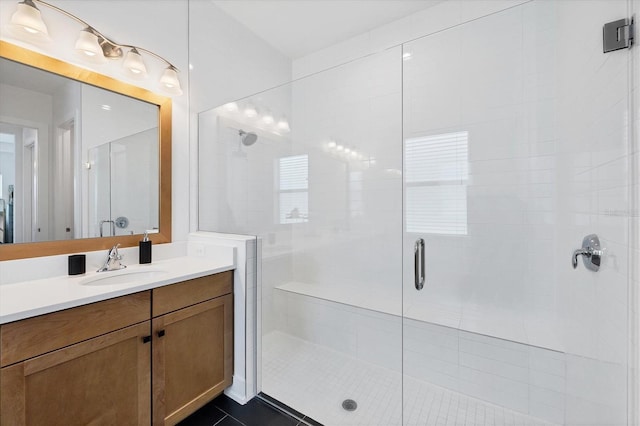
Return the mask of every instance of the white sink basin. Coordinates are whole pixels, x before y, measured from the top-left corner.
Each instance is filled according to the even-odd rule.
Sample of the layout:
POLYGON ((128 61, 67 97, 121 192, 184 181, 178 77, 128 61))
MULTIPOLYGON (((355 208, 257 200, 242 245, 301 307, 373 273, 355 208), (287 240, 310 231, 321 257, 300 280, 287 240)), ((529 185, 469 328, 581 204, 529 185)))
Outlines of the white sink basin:
POLYGON ((143 281, 159 279, 166 275, 168 271, 158 270, 133 270, 129 271, 123 271, 111 272, 116 275, 109 275, 109 272, 99 273, 100 275, 90 277, 81 281, 80 284, 83 285, 95 286, 102 285, 112 285, 133 283, 137 281, 143 281))

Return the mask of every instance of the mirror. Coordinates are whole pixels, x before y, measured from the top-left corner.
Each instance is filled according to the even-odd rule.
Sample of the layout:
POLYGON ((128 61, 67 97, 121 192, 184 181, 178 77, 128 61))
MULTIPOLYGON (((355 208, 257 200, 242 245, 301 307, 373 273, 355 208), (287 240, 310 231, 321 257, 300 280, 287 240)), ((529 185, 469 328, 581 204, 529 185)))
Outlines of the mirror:
POLYGON ((144 231, 156 232, 149 236, 156 243, 169 242, 171 233, 171 103, 170 99, 5 42, 0 42, 0 243, 0 260, 104 249, 118 243, 125 247, 135 245, 144 231))

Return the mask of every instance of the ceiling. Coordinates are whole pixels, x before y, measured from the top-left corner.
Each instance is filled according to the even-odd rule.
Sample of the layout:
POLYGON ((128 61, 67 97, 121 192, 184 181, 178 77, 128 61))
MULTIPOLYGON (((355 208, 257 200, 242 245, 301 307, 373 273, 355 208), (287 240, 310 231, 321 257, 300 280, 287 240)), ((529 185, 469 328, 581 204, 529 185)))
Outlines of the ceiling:
POLYGON ((345 40, 439 3, 442 0, 213 0, 213 3, 244 25, 275 48, 290 58, 295 59, 345 40))

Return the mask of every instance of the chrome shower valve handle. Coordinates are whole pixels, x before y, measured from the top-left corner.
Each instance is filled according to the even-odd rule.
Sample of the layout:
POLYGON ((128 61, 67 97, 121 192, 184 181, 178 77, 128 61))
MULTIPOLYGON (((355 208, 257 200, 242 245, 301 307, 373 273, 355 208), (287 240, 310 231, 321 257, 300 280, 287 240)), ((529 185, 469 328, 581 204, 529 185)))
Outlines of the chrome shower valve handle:
POLYGON ((596 272, 599 270, 602 258, 604 252, 601 248, 599 238, 595 233, 587 236, 583 239, 582 248, 574 251, 572 258, 572 265, 575 270, 578 265, 578 256, 583 256, 583 265, 589 270, 596 272))

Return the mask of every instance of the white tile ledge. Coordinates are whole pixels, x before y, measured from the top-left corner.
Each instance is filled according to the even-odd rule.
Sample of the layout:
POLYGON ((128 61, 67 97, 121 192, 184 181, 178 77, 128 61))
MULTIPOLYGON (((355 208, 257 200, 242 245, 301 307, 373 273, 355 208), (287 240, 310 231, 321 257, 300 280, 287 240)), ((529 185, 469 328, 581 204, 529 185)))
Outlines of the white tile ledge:
POLYGON ((556 352, 565 352, 560 336, 555 332, 550 332, 550 326, 542 327, 546 332, 542 333, 534 329, 535 321, 531 321, 520 313, 501 310, 479 310, 475 305, 467 305, 459 301, 445 300, 416 303, 410 298, 403 302, 401 291, 372 290, 366 293, 355 287, 332 285, 322 285, 292 281, 277 285, 275 289, 375 312, 445 327, 457 330, 481 335, 500 340, 537 347, 556 352))
POLYGON ((227 256, 223 259, 216 259, 184 256, 154 262, 147 265, 128 265, 127 270, 101 273, 91 272, 76 276, 60 276, 43 279, 7 284, 0 286, 0 324, 14 321, 113 298, 159 287, 191 279, 235 269, 235 256, 227 256), (125 284, 105 285, 81 285, 83 281, 96 277, 143 270, 160 270, 168 272, 160 278, 137 279, 125 284))

